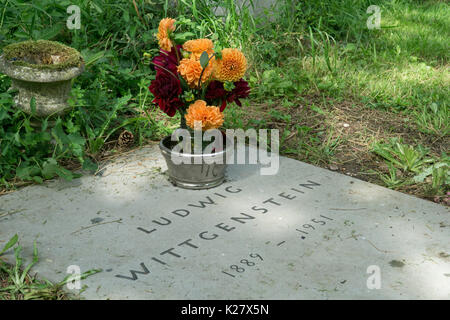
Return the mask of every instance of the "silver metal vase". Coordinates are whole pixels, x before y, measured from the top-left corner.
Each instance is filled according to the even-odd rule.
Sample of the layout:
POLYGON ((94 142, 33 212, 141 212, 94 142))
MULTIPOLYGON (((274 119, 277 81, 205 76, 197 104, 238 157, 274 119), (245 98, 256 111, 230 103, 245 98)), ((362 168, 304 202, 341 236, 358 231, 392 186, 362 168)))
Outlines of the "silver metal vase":
POLYGON ((179 187, 187 189, 207 189, 216 187, 222 184, 225 180, 226 167, 227 158, 230 154, 226 148, 221 151, 213 153, 204 153, 200 154, 190 153, 180 153, 172 151, 170 147, 171 136, 168 136, 161 140, 159 145, 161 152, 165 159, 168 167, 168 174, 169 178, 173 184, 179 187), (178 159, 177 162, 173 160, 178 159))

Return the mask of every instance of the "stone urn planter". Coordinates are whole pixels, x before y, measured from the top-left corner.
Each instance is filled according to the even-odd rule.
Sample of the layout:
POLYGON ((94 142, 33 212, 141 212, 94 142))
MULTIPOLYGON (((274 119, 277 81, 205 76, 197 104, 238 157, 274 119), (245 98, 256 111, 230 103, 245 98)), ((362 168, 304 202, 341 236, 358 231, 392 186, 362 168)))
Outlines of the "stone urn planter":
POLYGON ((36 109, 34 115, 39 118, 45 118, 52 115, 63 115, 69 107, 67 103, 71 89, 72 83, 72 79, 81 74, 84 70, 84 62, 79 52, 72 48, 57 42, 42 40, 36 41, 28 41, 12 44, 4 48, 0 60, 0 72, 4 73, 12 79, 12 89, 18 90, 18 94, 15 96, 14 101, 17 107, 29 114, 33 113, 31 107, 32 98, 34 98, 36 109))
POLYGON ((224 147, 221 151, 210 153, 183 153, 172 151, 173 143, 170 135, 160 141, 159 146, 161 152, 167 163, 168 169, 167 173, 171 182, 176 186, 187 189, 207 189, 216 187, 222 184, 225 180, 225 175, 227 164, 227 160, 231 153, 226 148, 226 144, 224 141, 224 147))

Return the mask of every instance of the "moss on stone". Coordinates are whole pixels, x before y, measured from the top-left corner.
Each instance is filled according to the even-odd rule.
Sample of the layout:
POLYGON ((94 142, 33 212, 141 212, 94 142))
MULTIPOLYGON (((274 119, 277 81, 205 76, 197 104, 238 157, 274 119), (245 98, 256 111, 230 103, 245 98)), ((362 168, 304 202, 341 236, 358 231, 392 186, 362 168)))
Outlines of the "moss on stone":
POLYGON ((29 67, 37 69, 42 69, 59 70, 74 67, 80 67, 83 62, 81 55, 76 49, 67 46, 58 42, 43 40, 38 40, 36 41, 27 41, 9 45, 3 48, 3 53, 6 60, 15 65, 29 67))

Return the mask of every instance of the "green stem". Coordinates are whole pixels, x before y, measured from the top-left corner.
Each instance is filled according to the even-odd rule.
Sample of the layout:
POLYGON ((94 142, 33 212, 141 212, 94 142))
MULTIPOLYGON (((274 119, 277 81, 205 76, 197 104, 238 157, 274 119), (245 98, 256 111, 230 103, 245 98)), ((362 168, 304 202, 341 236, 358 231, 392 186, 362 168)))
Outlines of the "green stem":
POLYGON ((183 129, 187 129, 187 126, 185 116, 186 115, 186 111, 183 107, 183 109, 178 109, 179 112, 181 117, 180 122, 180 128, 183 129))
POLYGON ((175 79, 179 80, 179 78, 173 73, 169 70, 164 67, 163 67, 152 62, 149 63, 155 66, 156 69, 156 67, 160 68, 164 70, 173 76, 175 79))
POLYGON ((4 19, 5 13, 5 12, 9 3, 9 0, 7 0, 3 11, 1 20, 0 25, 0 30, 3 26, 4 19))
POLYGON ((173 47, 174 47, 176 55, 178 66, 180 63, 180 58, 178 50, 176 43, 172 40, 171 41, 173 47))

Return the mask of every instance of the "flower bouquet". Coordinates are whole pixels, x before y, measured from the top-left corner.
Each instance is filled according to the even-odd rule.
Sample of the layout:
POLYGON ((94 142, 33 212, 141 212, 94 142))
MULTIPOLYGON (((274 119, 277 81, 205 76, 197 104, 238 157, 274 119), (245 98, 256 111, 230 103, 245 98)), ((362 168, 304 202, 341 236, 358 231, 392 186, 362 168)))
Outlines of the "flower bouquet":
MULTIPOLYGON (((189 40, 182 44, 175 42, 175 19, 167 18, 160 21, 157 36, 161 53, 152 60, 156 73, 156 78, 152 82, 149 88, 154 97, 153 103, 157 104, 161 110, 172 118, 178 112, 181 117, 180 129, 185 133, 174 134, 161 140, 160 147, 168 165, 168 174, 174 184, 182 187, 194 189, 210 188, 221 184, 224 180, 225 164, 223 160, 227 148, 214 148, 207 152, 204 143, 200 148, 195 145, 191 132, 196 136, 204 136, 209 131, 216 130, 221 127, 224 121, 223 111, 229 103, 235 103, 241 107, 240 99, 248 97, 250 90, 249 85, 243 78, 247 68, 247 61, 243 53, 237 49, 227 48, 214 52, 214 42, 208 39, 201 39, 189 40), (183 141, 183 147, 179 150, 177 146, 183 141), (190 152, 193 145, 195 152, 190 152)), ((221 138, 226 137, 222 132, 221 138)))

